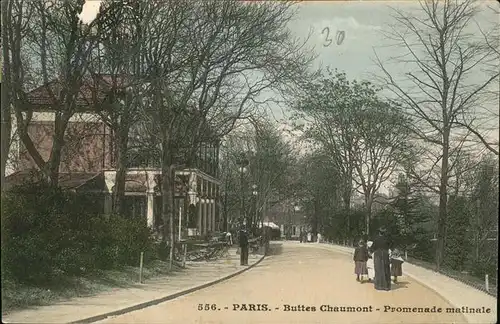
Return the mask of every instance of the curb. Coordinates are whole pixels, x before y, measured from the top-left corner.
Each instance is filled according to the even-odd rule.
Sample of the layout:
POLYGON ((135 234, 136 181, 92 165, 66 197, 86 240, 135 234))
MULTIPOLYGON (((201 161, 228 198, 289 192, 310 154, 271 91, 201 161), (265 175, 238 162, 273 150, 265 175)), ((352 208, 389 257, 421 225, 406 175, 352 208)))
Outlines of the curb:
MULTIPOLYGON (((432 291, 438 295, 451 305, 452 307, 456 308, 460 308, 460 306, 459 306, 447 298, 447 297, 431 284, 426 283, 417 276, 411 274, 406 271, 406 274, 428 289, 432 291)), ((462 317, 466 320, 466 323, 473 323, 472 319, 470 318, 469 317, 468 313, 461 313, 462 317)), ((408 263, 411 265, 416 266, 410 263, 408 263)))
POLYGON ((246 267, 231 274, 213 281, 178 292, 167 296, 134 305, 129 307, 114 311, 98 315, 75 321, 68 323, 71 324, 78 324, 91 323, 103 320, 109 317, 121 315, 138 310, 159 304, 163 302, 171 300, 179 297, 211 286, 229 279, 238 275, 254 267, 260 263, 267 255, 264 255, 254 263, 246 267))

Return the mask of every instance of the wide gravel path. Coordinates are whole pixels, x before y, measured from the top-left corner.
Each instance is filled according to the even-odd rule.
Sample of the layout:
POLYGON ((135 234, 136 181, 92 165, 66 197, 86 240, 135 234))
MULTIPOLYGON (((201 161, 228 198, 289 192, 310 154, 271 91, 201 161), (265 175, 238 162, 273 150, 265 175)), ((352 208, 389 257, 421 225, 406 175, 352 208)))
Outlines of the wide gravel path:
POLYGON ((291 242, 272 243, 273 253, 253 269, 222 283, 161 304, 105 320, 99 323, 232 323, 346 323, 465 323, 465 318, 459 314, 446 313, 446 308, 451 306, 434 292, 408 277, 401 278, 400 283, 392 286, 392 291, 376 291, 371 283, 360 284, 353 273, 354 266, 350 256, 329 250, 291 242))

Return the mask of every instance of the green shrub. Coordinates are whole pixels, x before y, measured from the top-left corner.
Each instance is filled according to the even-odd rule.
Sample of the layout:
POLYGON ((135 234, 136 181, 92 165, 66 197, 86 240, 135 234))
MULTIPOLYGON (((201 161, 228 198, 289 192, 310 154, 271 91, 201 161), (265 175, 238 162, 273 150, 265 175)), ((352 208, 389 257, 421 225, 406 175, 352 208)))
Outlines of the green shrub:
POLYGON ((139 219, 127 219, 113 214, 109 219, 110 228, 109 234, 113 243, 116 248, 115 256, 118 264, 131 265, 138 265, 141 252, 145 252, 145 257, 150 258, 154 253, 153 242, 150 229, 145 225, 145 220, 139 219))
POLYGON ((102 199, 102 197, 83 196, 51 187, 43 183, 27 182, 2 194, 1 218, 2 234, 2 274, 18 282, 39 285, 55 280, 62 275, 68 276, 79 275, 99 269, 109 269, 124 265, 139 265, 140 252, 145 252, 145 262, 155 257, 150 231, 143 219, 126 219, 117 215, 106 216, 99 214, 100 210, 94 207, 99 201, 92 203, 92 199, 102 199))
POLYGON ((467 202, 465 198, 452 196, 449 200, 449 206, 447 222, 447 230, 445 243, 443 263, 452 269, 462 271, 467 261, 469 253, 470 242, 467 230, 470 218, 471 220, 470 212, 467 207, 467 202))

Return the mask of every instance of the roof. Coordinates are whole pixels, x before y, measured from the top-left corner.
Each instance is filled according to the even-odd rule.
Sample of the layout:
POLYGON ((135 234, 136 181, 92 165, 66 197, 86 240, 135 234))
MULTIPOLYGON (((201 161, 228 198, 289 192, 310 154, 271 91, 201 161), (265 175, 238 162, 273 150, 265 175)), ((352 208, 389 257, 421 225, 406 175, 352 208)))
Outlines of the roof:
MULTIPOLYGON (((64 189, 77 189, 100 175, 100 173, 78 172, 73 172, 69 173, 59 173, 59 186, 64 189)), ((39 171, 35 169, 28 169, 16 172, 10 175, 5 178, 5 188, 8 190, 14 186, 23 184, 25 182, 31 179, 33 181, 39 181, 42 179, 41 175, 39 171)))
MULTIPOLYGON (((76 102, 78 107, 88 109, 92 109, 97 105, 104 103, 109 93, 113 89, 123 90, 132 82, 126 82, 126 77, 122 76, 118 76, 115 78, 109 74, 96 74, 90 77, 86 77, 83 81, 78 93, 76 102)), ((58 102, 58 97, 60 92, 63 88, 59 79, 55 79, 39 87, 34 89, 27 94, 28 100, 31 104, 40 108, 50 108, 56 106, 58 102)))
MULTIPOLYGON (((106 186, 103 173, 73 172, 69 173, 59 173, 59 186, 64 189, 70 190, 102 192, 106 191, 106 186)), ((40 172, 35 169, 26 169, 28 170, 19 171, 6 177, 5 184, 6 191, 14 186, 19 185, 30 179, 33 181, 40 181, 42 178, 40 172)), ((125 191, 128 192, 139 192, 144 193, 147 191, 146 182, 146 176, 143 174, 126 174, 125 191)), ((183 176, 176 176, 175 185, 176 195, 183 195, 187 190, 187 184, 185 183, 185 179, 182 179, 183 176)), ((154 189, 156 193, 161 191, 160 185, 157 185, 154 189)), ((160 174, 155 177, 159 178, 160 174)), ((159 183, 158 178, 156 183, 159 183)))

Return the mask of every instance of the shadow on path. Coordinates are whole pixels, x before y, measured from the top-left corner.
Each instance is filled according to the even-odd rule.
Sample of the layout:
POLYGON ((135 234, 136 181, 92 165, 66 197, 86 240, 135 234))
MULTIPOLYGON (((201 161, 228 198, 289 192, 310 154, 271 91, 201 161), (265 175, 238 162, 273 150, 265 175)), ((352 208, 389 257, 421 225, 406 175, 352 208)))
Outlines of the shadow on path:
POLYGON ((393 282, 391 285, 391 290, 393 290, 409 288, 408 286, 409 282, 405 281, 398 281, 398 283, 394 284, 393 282))

